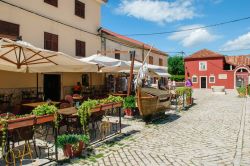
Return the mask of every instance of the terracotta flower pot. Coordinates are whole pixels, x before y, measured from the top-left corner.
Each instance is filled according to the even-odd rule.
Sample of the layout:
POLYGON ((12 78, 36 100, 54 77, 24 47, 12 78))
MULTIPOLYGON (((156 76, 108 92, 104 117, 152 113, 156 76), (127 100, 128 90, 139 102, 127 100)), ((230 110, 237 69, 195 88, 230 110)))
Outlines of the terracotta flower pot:
POLYGON ((127 117, 128 116, 133 116, 133 112, 132 109, 128 108, 124 110, 127 117))
POLYGON ((192 103, 192 98, 191 97, 187 97, 186 100, 187 105, 191 105, 192 103))
POLYGON ((73 157, 78 157, 80 156, 82 152, 85 147, 85 146, 84 142, 80 141, 77 147, 76 146, 76 150, 72 145, 73 144, 67 144, 65 145, 63 150, 64 154, 64 156, 72 158, 73 157))

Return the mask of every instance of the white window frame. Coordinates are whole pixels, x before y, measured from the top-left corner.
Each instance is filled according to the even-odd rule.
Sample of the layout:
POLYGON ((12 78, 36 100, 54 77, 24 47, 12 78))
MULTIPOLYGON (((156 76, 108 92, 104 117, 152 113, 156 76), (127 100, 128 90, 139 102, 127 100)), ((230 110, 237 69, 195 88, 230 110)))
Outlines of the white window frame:
POLYGON ((198 83, 198 77, 195 75, 193 75, 192 78, 192 83, 198 83), (193 81, 194 76, 196 78, 196 82, 193 81))
POLYGON ((211 76, 209 76, 209 83, 215 83, 216 81, 215 80, 215 76, 213 75, 211 76), (214 82, 211 82, 210 79, 212 76, 214 78, 214 82))
POLYGON ((199 71, 206 71, 207 69, 207 61, 200 61, 199 64, 199 71), (205 65, 205 69, 201 69, 201 64, 204 63, 205 65))

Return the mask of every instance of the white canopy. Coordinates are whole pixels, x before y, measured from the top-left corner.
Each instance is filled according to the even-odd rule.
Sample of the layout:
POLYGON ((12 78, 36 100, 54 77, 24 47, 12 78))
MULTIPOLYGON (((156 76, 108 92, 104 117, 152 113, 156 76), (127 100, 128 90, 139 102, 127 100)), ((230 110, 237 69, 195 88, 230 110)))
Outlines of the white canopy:
MULTIPOLYGON (((155 65, 147 64, 147 66, 149 70, 149 72, 157 74, 155 75, 150 74, 152 75, 150 76, 157 76, 157 75, 161 77, 170 77, 171 75, 167 72, 168 68, 163 66, 159 66, 155 65)), ((142 66, 142 63, 141 63, 137 61, 135 61, 134 64, 134 69, 137 70, 142 66)), ((131 65, 131 61, 127 61, 127 64, 130 65, 131 65)))
POLYGON ((82 62, 89 63, 93 63, 97 65, 99 70, 99 71, 106 72, 117 72, 121 70, 129 69, 131 67, 124 61, 120 60, 109 57, 100 54, 96 54, 85 58, 78 59, 82 62))
POLYGON ((22 41, 17 41, 17 42, 4 38, 0 39, 0 70, 4 70, 16 72, 42 73, 43 72, 82 72, 86 71, 87 72, 97 70, 95 65, 93 63, 83 62, 79 61, 73 57, 60 52, 56 52, 42 49, 34 46, 26 42, 22 41))

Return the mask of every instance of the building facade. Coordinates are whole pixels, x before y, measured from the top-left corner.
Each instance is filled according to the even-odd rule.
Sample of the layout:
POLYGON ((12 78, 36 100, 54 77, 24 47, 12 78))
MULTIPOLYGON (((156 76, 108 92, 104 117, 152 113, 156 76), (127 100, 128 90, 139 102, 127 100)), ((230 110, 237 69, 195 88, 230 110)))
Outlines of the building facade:
MULTIPOLYGON (((106 29, 100 29, 99 34, 100 32, 102 42, 101 47, 101 51, 106 52, 110 52, 112 53, 107 53, 105 54, 108 56, 114 58, 123 60, 130 61, 132 57, 131 57, 129 53, 113 53, 111 52, 113 51, 134 51, 136 52, 135 59, 140 62, 142 62, 146 56, 151 47, 147 44, 144 43, 122 35, 116 33, 106 29)), ((152 50, 148 58, 147 59, 147 63, 150 64, 154 65, 167 67, 167 62, 168 54, 155 48, 152 48, 152 50)))
POLYGON ((193 84, 193 88, 210 88, 213 86, 223 86, 227 89, 233 89, 237 87, 244 86, 250 84, 250 58, 248 55, 238 56, 225 56, 215 52, 208 50, 204 49, 197 52, 189 56, 184 59, 185 63, 185 75, 186 79, 190 78, 193 84))
MULTIPOLYGON (((15 40, 22 40, 28 42, 37 47, 55 51, 63 52, 69 55, 83 57, 92 55, 101 49, 101 40, 97 30, 100 26, 101 12, 101 5, 107 1, 105 0, 68 0, 64 1, 58 0, 27 0, 23 1, 11 0, 2 0, 0 3, 0 38, 5 37, 15 40)), ((37 78, 36 74, 15 73, 4 71, 0 71, 0 75, 4 78, 0 83, 0 92, 5 93, 5 91, 13 91, 15 90, 36 87, 37 78)), ((66 92, 68 87, 75 85, 79 81, 80 83, 82 73, 54 73, 50 74, 38 74, 38 84, 39 88, 42 89, 48 81, 46 81, 48 77, 54 77, 49 81, 55 84, 58 84, 58 76, 59 78, 59 84, 61 91, 61 98, 66 92)), ((93 73, 91 76, 91 83, 94 85, 103 82, 103 78, 98 75, 93 73)))

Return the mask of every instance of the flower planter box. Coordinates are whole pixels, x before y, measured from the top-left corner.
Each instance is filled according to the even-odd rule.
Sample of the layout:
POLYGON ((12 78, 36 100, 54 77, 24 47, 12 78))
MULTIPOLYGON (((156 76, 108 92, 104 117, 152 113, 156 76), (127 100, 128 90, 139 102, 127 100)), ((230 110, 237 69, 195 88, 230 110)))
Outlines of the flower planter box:
POLYGON ((108 110, 113 108, 113 103, 109 103, 107 104, 102 104, 101 106, 101 110, 108 110))
POLYGON ((53 122, 54 120, 54 114, 50 115, 46 115, 40 116, 36 116, 36 124, 41 124, 49 122, 53 122))
POLYGON ((113 104, 113 108, 118 108, 122 107, 123 103, 121 102, 119 103, 115 103, 113 104))
POLYGON ((101 106, 98 106, 92 109, 91 110, 91 114, 95 112, 97 112, 101 111, 101 106))
POLYGON ((75 157, 79 157, 84 149, 85 148, 85 144, 81 141, 80 141, 77 147, 76 146, 76 150, 75 147, 72 147, 74 146, 70 144, 66 144, 63 149, 64 155, 65 156, 70 158, 75 157))
MULTIPOLYGON (((33 126, 35 123, 35 116, 28 116, 30 117, 16 118, 18 119, 9 120, 7 121, 8 125, 8 130, 11 130, 24 127, 33 126)), ((2 128, 2 126, 0 126, 0 131, 2 128)))

